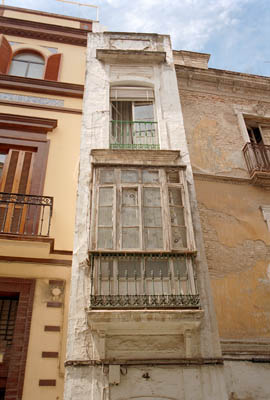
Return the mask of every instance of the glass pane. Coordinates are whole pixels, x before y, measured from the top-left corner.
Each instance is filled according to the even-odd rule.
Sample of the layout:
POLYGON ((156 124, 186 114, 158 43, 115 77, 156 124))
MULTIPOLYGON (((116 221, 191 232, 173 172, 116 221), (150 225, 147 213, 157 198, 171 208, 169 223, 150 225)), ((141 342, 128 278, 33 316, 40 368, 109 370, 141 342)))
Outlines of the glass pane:
POLYGON ((141 265, 139 260, 134 260, 130 259, 130 260, 119 261, 118 264, 118 271, 119 277, 124 277, 128 276, 130 278, 134 278, 136 272, 136 276, 139 277, 141 276, 141 265))
POLYGON ((99 193, 99 205, 101 206, 108 205, 112 205, 113 203, 113 188, 100 188, 99 193))
POLYGON ((125 121, 132 121, 132 102, 128 101, 112 101, 112 120, 125 121))
POLYGON ((15 60, 21 60, 25 61, 38 63, 43 64, 45 63, 43 57, 40 56, 36 54, 32 53, 19 53, 12 59, 15 60))
POLYGON ((152 275, 157 278, 164 277, 168 277, 169 275, 169 269, 168 260, 146 260, 145 265, 146 278, 147 277, 152 277, 152 275))
POLYGON ((135 248, 139 248, 139 228, 123 228, 122 231, 122 248, 124 249, 135 248))
POLYGON ((101 226, 112 226, 112 207, 99 207, 98 214, 98 225, 101 226))
POLYGON ((177 170, 169 170, 169 172, 168 170, 166 174, 167 176, 167 182, 170 183, 180 183, 179 175, 179 171, 177 170))
POLYGON ((131 189, 125 188, 122 192, 122 205, 132 206, 136 206, 138 203, 138 192, 137 188, 129 188, 131 189))
POLYGON ((146 228, 144 229, 145 243, 146 249, 159 249, 163 248, 163 233, 162 228, 146 228))
POLYGON ((138 171, 132 170, 122 170, 121 173, 121 182, 124 183, 137 183, 139 179, 138 175, 138 171))
POLYGON ((183 256, 182 258, 174 259, 173 261, 174 269, 174 273, 176 278, 180 276, 180 278, 185 278, 187 277, 187 273, 186 260, 183 256))
POLYGON ((100 183, 102 184, 111 183, 115 183, 114 172, 114 170, 112 169, 101 169, 100 172, 100 183))
POLYGON ((0 153, 0 177, 1 177, 4 165, 7 155, 8 154, 0 153))
POLYGON ((20 76, 26 77, 26 74, 28 63, 24 62, 20 62, 20 61, 13 60, 11 64, 10 70, 9 71, 9 75, 20 76))
POLYGON ((43 78, 44 70, 44 65, 42 64, 29 63, 29 67, 27 73, 27 77, 32 78, 41 79, 43 78))
POLYGON ((162 221, 161 208, 157 208, 145 207, 144 210, 144 226, 147 227, 161 227, 162 225, 162 221))
POLYGON ((173 225, 178 225, 185 226, 184 213, 184 209, 181 207, 170 207, 171 223, 173 225))
POLYGON ((187 247, 186 234, 186 228, 184 227, 172 227, 172 247, 175 249, 179 249, 187 247))
POLYGON ((142 175, 143 179, 143 183, 159 183, 159 171, 143 170, 142 175))
POLYGON ((112 237, 112 228, 98 228, 98 248, 108 249, 112 249, 113 246, 111 245, 113 244, 112 237))
POLYGON ((172 205, 182 205, 181 189, 175 188, 169 188, 169 203, 172 205))
POLYGON ((101 268, 101 272, 102 278, 111 276, 112 278, 113 274, 113 262, 112 260, 106 261, 101 260, 100 266, 101 268))
POLYGON ((154 121, 154 116, 153 103, 151 102, 134 102, 134 120, 137 121, 154 121))
POLYGON ((143 200, 144 206, 159 206, 161 205, 160 190, 159 188, 144 188, 143 193, 143 200))
POLYGON ((139 224, 139 212, 138 207, 123 207, 122 210, 122 225, 125 226, 138 226, 139 224))

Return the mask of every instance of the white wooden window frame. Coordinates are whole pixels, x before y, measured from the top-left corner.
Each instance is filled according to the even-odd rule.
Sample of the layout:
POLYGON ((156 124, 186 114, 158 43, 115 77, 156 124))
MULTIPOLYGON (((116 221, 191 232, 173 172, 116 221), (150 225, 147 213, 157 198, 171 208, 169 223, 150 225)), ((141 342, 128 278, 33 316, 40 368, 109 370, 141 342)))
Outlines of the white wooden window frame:
POLYGON ((94 168, 94 174, 92 192, 92 202, 90 242, 90 250, 94 251, 96 250, 101 251, 148 252, 158 252, 171 251, 182 252, 195 251, 195 244, 189 200, 188 191, 184 170, 177 169, 179 176, 179 183, 167 183, 166 172, 174 168, 162 168, 142 166, 143 167, 129 166, 122 166, 120 167, 109 165, 106 167, 98 167, 94 168), (151 248, 146 249, 144 245, 143 234, 143 217, 142 190, 147 187, 156 188, 160 188, 161 200, 162 225, 163 233, 163 244, 162 248, 151 248), (120 194, 124 188, 138 188, 138 196, 139 218, 140 225, 139 228, 139 246, 132 248, 122 248, 120 229, 122 218, 120 201, 121 197, 120 194), (114 196, 112 220, 113 238, 113 244, 112 248, 99 248, 97 243, 98 237, 98 218, 99 196, 99 191, 101 187, 114 188, 114 196), (172 238, 172 230, 168 190, 170 187, 180 189, 182 198, 182 203, 184 211, 184 217, 186 232, 186 238, 187 246, 181 248, 174 246, 172 238), (132 170, 136 171, 145 170, 159 170, 159 183, 133 183, 121 183, 121 170, 132 170), (104 184, 99 183, 100 171, 103 169, 113 169, 116 179, 114 184, 110 183, 104 184))

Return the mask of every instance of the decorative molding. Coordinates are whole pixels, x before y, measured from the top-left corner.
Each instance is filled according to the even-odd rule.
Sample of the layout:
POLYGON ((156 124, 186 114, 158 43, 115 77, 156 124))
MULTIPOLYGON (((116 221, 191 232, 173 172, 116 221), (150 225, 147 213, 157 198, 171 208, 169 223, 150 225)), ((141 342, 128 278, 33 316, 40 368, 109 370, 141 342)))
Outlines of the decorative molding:
POLYGON ((266 222, 269 232, 270 232, 270 205, 261 205, 261 207, 259 208, 261 208, 264 219, 266 222))
POLYGON ((60 107, 64 106, 64 100, 47 98, 45 97, 29 96, 25 95, 21 95, 13 93, 6 93, 0 92, 0 101, 11 101, 27 103, 34 104, 47 105, 55 107, 55 106, 60 107))
POLYGON ((8 10, 23 13, 48 17, 51 18, 55 18, 73 21, 84 22, 88 23, 92 22, 92 20, 69 16, 68 16, 57 14, 41 11, 16 7, 12 6, 4 5, 0 5, 0 15, 3 15, 4 10, 8 10))
POLYGON ((54 254, 67 255, 72 256, 73 252, 70 250, 57 250, 54 248, 55 244, 55 240, 54 238, 40 237, 36 237, 24 235, 4 234, 0 234, 0 239, 7 240, 25 241, 38 242, 42 242, 49 243, 50 247, 50 254, 54 254))
POLYGON ((21 116, 14 114, 10 114, 0 113, 0 129, 17 130, 27 132, 41 133, 45 134, 48 132, 50 132, 57 127, 57 120, 53 119, 25 116, 21 116))
POLYGON ((220 96, 221 94, 223 95, 240 98, 246 98, 254 100, 261 101, 263 95, 269 103, 269 95, 270 85, 269 78, 254 75, 215 69, 206 69, 191 67, 180 65, 175 65, 179 88, 181 90, 189 90, 197 92, 216 94, 220 96), (189 74, 193 74, 192 81, 192 89, 188 84, 189 74))
POLYGON ((42 354, 42 358, 58 358, 59 354, 58 352, 53 352, 43 351, 42 354))
POLYGON ((166 53, 158 51, 150 51, 128 50, 122 50, 100 49, 96 49, 96 55, 97 59, 104 62, 115 63, 131 63, 129 62, 142 64, 155 63, 166 63, 166 53))
POLYGON ((9 101, 1 101, 0 99, 0 105, 7 106, 11 106, 23 108, 28 108, 32 109, 45 110, 50 111, 63 113, 76 114, 81 115, 83 110, 79 109, 75 109, 63 107, 48 106, 32 104, 30 103, 24 103, 9 101))
POLYGON ((60 326, 45 325, 44 327, 44 331, 47 332, 60 332, 61 330, 60 326))
POLYGON ((251 179, 247 178, 243 178, 228 176, 224 176, 211 174, 207 174, 203 173, 193 172, 194 179, 197 180, 195 179, 206 181, 214 181, 227 183, 236 184, 241 184, 250 185, 252 184, 251 179))
POLYGON ((61 26, 59 25, 48 24, 41 22, 31 21, 13 18, 9 18, 4 16, 0 16, 0 33, 7 35, 19 37, 23 37, 47 41, 57 42, 74 45, 86 47, 87 45, 87 35, 89 31, 82 29, 61 26))
POLYGON ((5 256, 0 256, 0 262, 4 262, 23 263, 46 264, 48 265, 63 266, 68 267, 72 265, 72 261, 70 260, 53 259, 45 258, 37 258, 25 257, 5 256))
POLYGON ((63 304, 62 302, 47 302, 47 307, 52 308, 61 308, 63 304))
POLYGON ((39 386, 56 386, 56 380, 54 379, 40 379, 39 382, 39 386))
POLYGON ((270 356, 270 339, 263 339, 253 340, 249 339, 245 340, 221 339, 221 343, 222 353, 224 357, 224 360, 241 361, 252 361, 256 362, 256 360, 269 360, 270 356))
POLYGON ((44 93, 46 94, 70 97, 77 98, 83 98, 84 86, 79 84, 75 84, 63 82, 51 81, 47 80, 24 77, 13 76, 13 75, 0 74, 0 88, 20 90, 30 92, 44 93))
POLYGON ((148 366, 157 365, 223 365, 223 358, 181 358, 177 359, 148 359, 126 360, 109 359, 103 360, 92 360, 94 359, 86 360, 69 360, 65 361, 65 368, 70 366, 74 367, 91 366, 116 365, 123 365, 127 366, 140 365, 150 365, 148 366))

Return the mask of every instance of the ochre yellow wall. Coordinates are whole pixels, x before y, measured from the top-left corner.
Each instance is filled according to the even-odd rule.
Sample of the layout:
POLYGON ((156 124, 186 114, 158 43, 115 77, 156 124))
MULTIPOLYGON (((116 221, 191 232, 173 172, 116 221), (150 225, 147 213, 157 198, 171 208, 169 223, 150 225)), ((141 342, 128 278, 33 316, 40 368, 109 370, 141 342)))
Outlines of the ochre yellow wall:
POLYGON ((204 237, 206 252, 210 273, 215 305, 221 337, 227 339, 240 339, 265 338, 270 336, 269 314, 270 308, 270 233, 264 220, 260 206, 264 204, 269 204, 269 192, 248 184, 237 184, 196 179, 196 189, 204 237))
POLYGON ((34 14, 23 12, 12 10, 4 10, 4 16, 6 17, 24 20, 31 21, 39 22, 48 24, 57 25, 75 28, 80 28, 80 23, 79 21, 54 17, 43 15, 34 14))
POLYGON ((38 50, 44 53, 44 56, 47 56, 47 54, 51 54, 48 48, 53 48, 57 49, 57 53, 62 53, 62 58, 60 67, 59 78, 59 82, 64 82, 80 84, 84 84, 85 72, 85 62, 86 48, 82 46, 74 46, 67 44, 49 41, 37 40, 29 38, 19 37, 9 35, 5 35, 8 41, 17 42, 11 47, 15 50, 24 47, 29 49, 38 50))

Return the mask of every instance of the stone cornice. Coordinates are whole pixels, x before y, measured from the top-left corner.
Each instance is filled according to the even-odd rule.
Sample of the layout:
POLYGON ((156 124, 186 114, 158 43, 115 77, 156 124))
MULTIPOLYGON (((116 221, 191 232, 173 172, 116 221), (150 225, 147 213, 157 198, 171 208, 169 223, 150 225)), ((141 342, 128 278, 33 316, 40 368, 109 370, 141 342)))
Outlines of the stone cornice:
POLYGON ((34 39, 41 40, 64 43, 69 44, 86 47, 87 43, 87 35, 89 31, 86 30, 49 24, 38 22, 5 17, 0 15, 0 33, 13 36, 20 37, 25 37, 34 39))
POLYGON ((243 178, 230 176, 223 176, 219 175, 209 174, 194 172, 193 175, 195 180, 212 181, 227 183, 234 184, 241 184, 250 185, 252 184, 251 179, 247 178, 243 178))
POLYGON ((35 79, 26 77, 12 76, 13 75, 0 74, 0 89, 13 89, 17 91, 20 90, 30 92, 41 93, 53 95, 70 97, 79 98, 83 98, 84 85, 67 83, 63 82, 50 81, 41 79, 35 79))
POLYGON ((127 62, 144 64, 155 63, 164 63, 166 60, 166 53, 159 51, 153 51, 131 50, 117 50, 97 49, 96 52, 97 57, 100 61, 118 63, 127 62))
POLYGON ((232 95, 240 97, 247 95, 252 96, 256 95, 261 96, 262 94, 267 95, 269 100, 270 78, 266 77, 235 72, 215 69, 203 69, 179 65, 175 65, 178 81, 180 88, 198 91, 202 91, 207 90, 213 92, 232 95))
POLYGON ((45 133, 50 132, 57 127, 57 120, 53 119, 28 116, 22 116, 14 114, 10 114, 0 113, 0 125, 1 129, 24 131, 38 133, 45 133))

